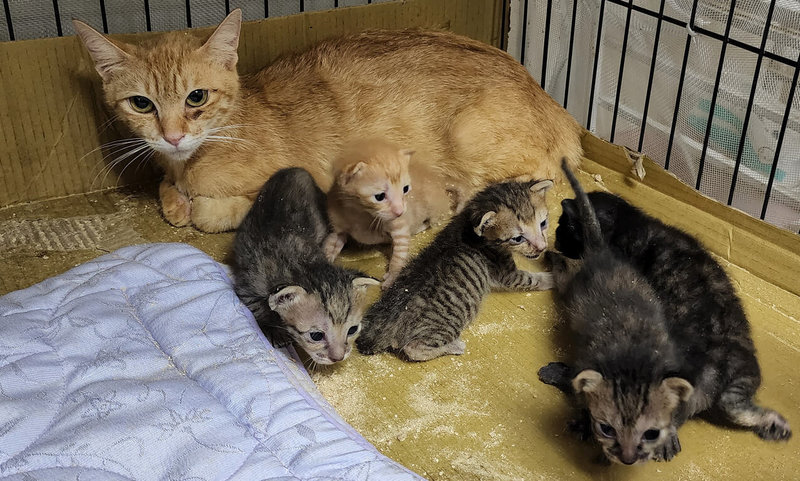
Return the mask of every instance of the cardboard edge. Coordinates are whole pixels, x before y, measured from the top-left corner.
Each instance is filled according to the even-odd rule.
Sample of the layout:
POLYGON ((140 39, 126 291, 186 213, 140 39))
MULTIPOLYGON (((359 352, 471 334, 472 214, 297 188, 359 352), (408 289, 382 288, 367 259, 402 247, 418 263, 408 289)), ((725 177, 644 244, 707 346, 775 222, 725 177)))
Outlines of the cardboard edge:
MULTIPOLYGON (((586 173, 609 175, 608 171, 597 169, 593 163, 612 171, 620 188, 613 191, 648 211, 648 206, 641 204, 641 196, 636 194, 638 184, 645 186, 710 215, 706 221, 710 222, 712 218, 722 222, 717 225, 703 225, 703 230, 716 229, 716 234, 701 240, 711 251, 732 263, 775 285, 796 295, 800 295, 800 283, 797 278, 800 267, 800 236, 767 223, 706 196, 684 183, 645 155, 643 159, 646 175, 643 180, 635 179, 631 173, 631 164, 622 146, 609 143, 586 131, 582 139, 585 158, 594 162, 584 162, 583 169, 586 173)), ((687 217, 680 212, 674 212, 674 219, 662 219, 673 224, 680 217, 687 217)), ((695 235, 699 234, 686 224, 679 226, 695 235)))

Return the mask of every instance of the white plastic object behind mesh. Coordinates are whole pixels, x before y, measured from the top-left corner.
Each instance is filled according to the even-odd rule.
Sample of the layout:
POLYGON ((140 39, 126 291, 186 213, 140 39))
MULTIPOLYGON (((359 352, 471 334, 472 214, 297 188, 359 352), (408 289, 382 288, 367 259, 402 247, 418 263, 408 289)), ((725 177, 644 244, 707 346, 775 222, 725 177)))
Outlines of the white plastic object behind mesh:
MULTIPOLYGON (((682 25, 662 22, 646 128, 641 150, 658 163, 665 165, 687 35, 691 42, 668 170, 692 187, 696 184, 722 42, 687 28, 694 0, 665 0, 664 14, 681 21, 682 25)), ((731 205, 755 217, 760 217, 795 67, 764 57, 762 63, 731 205)), ((701 177, 700 192, 727 204, 734 167, 758 55, 728 43, 701 177)), ((552 1, 549 46, 547 56, 545 89, 563 105, 573 4, 577 4, 575 33, 567 109, 586 127, 601 0, 552 1)), ((657 24, 656 17, 632 10, 613 142, 637 150, 657 24)), ((610 141, 628 6, 605 1, 595 92, 592 105, 591 132, 610 141)), ((769 223, 796 232, 800 226, 800 88, 793 97, 765 219, 769 223)), ((800 3, 793 0, 777 0, 765 50, 795 62, 800 52, 800 3)), ((759 48, 770 1, 766 0, 738 0, 729 32, 732 39, 759 48)), ((547 0, 529 0, 525 46, 525 65, 541 84, 547 0)), ((694 25, 723 36, 731 2, 727 0, 699 0, 694 25)), ((523 2, 514 1, 512 7, 510 52, 519 55, 521 21, 523 2)), ((658 13, 661 0, 635 0, 634 5, 658 13)))

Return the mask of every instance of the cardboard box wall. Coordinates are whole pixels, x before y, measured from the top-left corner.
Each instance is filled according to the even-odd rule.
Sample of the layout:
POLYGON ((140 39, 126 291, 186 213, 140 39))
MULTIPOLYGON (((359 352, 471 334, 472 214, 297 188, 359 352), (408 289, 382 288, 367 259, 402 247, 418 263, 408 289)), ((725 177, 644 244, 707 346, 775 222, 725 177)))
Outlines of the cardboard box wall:
MULTIPOLYGON (((536 368, 550 360, 561 359, 568 347, 549 293, 505 293, 490 295, 473 325, 466 332, 467 354, 419 364, 404 363, 390 356, 352 357, 343 365, 313 373, 318 386, 339 412, 384 453, 429 478, 449 480, 568 479, 794 479, 800 466, 800 443, 768 444, 755 436, 693 420, 680 431, 684 450, 672 463, 651 464, 635 470, 593 464, 596 447, 573 440, 563 427, 571 412, 563 396, 536 380, 536 368)), ((112 169, 107 175, 100 145, 127 134, 111 122, 99 99, 99 80, 80 42, 72 37, 0 43, 0 241, 0 294, 23 288, 118 247, 140 242, 178 241, 193 244, 221 261, 229 261, 231 233, 205 235, 190 228, 174 229, 159 216, 155 187, 158 172, 133 166, 122 176, 112 169)), ((765 376, 759 400, 783 413, 797 427, 800 423, 800 394, 795 366, 800 360, 800 280, 800 238, 705 198, 646 159, 645 181, 633 180, 624 150, 588 135, 583 139, 586 155, 581 180, 588 190, 610 189, 657 216, 698 236, 721 260, 732 275, 751 320, 765 376)), ((417 26, 449 29, 495 45, 500 45, 502 1, 411 0, 245 23, 240 48, 240 71, 253 72, 284 52, 300 49, 325 36, 366 29, 417 26)), ((380 276, 386 259, 379 250, 347 254, 341 261, 380 276)), ((571 194, 566 186, 558 184, 549 201, 553 223, 560 212, 558 201, 571 194)), ((434 234, 429 232, 415 238, 411 252, 418 251, 434 234)), ((157 33, 122 37, 128 40, 157 33)))

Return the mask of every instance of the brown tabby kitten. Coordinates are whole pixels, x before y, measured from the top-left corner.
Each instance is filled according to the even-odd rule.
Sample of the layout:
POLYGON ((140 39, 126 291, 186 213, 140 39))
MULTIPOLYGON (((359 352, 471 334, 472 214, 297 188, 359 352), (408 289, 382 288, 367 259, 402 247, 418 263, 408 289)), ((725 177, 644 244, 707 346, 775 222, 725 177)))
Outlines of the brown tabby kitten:
MULTIPOLYGON (((574 261, 552 251, 545 255, 551 265, 556 290, 563 305, 570 329, 575 339, 574 366, 570 383, 581 404, 590 414, 584 422, 584 434, 593 433, 608 460, 628 465, 645 462, 650 459, 669 460, 680 450, 675 419, 693 394, 693 386, 677 371, 679 350, 669 331, 662 304, 647 280, 626 260, 605 243, 594 211, 577 179, 564 164, 565 173, 576 195, 576 202, 587 243, 585 254, 581 261, 574 261)), ((551 364, 539 371, 540 378, 546 382, 563 378, 563 365, 551 364)))
POLYGON ((265 184, 236 234, 234 242, 236 293, 252 312, 262 330, 272 343, 278 346, 294 342, 305 350, 314 363, 331 364, 344 360, 351 351, 353 341, 360 328, 362 308, 367 286, 379 283, 357 271, 330 264, 324 256, 321 245, 329 230, 325 206, 325 196, 308 172, 300 168, 288 168, 276 172, 265 184))
POLYGON ((334 184, 328 194, 328 209, 333 231, 326 239, 324 247, 329 260, 333 261, 341 250, 349 236, 361 244, 379 244, 392 241, 392 254, 382 288, 388 288, 404 265, 407 259, 410 236, 423 231, 446 216, 449 210, 449 198, 438 175, 427 166, 412 159, 413 152, 381 139, 365 139, 351 144, 344 149, 344 153, 333 163, 334 184))
POLYGON ((204 43, 190 33, 174 32, 139 46, 112 41, 80 21, 73 22, 102 79, 106 103, 157 153, 166 175, 159 189, 163 213, 169 222, 178 226, 193 224, 203 231, 214 232, 237 228, 263 182, 278 169, 299 164, 310 172, 325 191, 331 186, 330 163, 348 141, 358 137, 381 137, 430 156, 429 162, 463 198, 488 183, 525 174, 544 179, 558 175, 559 159, 565 155, 573 166, 580 162, 582 129, 566 111, 540 88, 521 64, 497 48, 451 33, 414 30, 368 32, 326 40, 302 53, 284 57, 253 76, 240 79, 236 71, 241 12, 235 9, 204 43))
POLYGON ((552 275, 543 272, 535 273, 518 270, 511 253, 516 253, 536 259, 546 247, 547 211, 544 194, 553 184, 551 180, 523 182, 506 182, 492 185, 477 194, 425 249, 402 270, 396 281, 364 315, 362 333, 355 343, 361 353, 372 354, 389 350, 398 351, 413 361, 426 361, 445 354, 463 354, 466 345, 460 338, 461 331, 476 317, 483 298, 492 289, 546 290, 552 287, 552 275))

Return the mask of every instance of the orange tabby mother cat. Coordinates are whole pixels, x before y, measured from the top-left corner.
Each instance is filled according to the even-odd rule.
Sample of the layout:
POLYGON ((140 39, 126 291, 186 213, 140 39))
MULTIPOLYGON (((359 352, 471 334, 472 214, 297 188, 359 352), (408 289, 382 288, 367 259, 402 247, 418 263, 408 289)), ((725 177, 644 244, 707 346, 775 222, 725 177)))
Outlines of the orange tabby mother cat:
POLYGON ((191 224, 204 231, 215 232, 237 228, 258 191, 271 174, 283 167, 300 166, 308 170, 325 191, 331 186, 330 164, 347 141, 356 137, 379 137, 427 154, 432 166, 445 176, 449 186, 462 200, 489 182, 527 174, 539 179, 558 176, 561 157, 566 157, 573 168, 580 161, 580 125, 536 84, 525 68, 505 52, 477 41, 449 33, 414 30, 369 32, 326 40, 304 52, 280 59, 253 76, 240 78, 236 71, 241 12, 235 9, 204 43, 191 34, 173 32, 141 47, 110 40, 84 23, 73 22, 103 81, 105 102, 155 151, 165 174, 159 190, 164 217, 176 227, 191 224))

